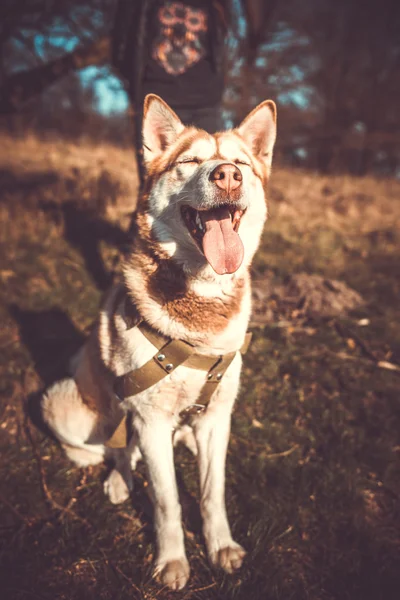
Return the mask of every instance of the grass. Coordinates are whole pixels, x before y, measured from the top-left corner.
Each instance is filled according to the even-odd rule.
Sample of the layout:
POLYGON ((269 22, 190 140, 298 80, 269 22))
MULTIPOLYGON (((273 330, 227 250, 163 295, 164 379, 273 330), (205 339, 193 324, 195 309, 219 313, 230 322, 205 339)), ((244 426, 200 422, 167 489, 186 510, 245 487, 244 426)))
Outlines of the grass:
POLYGON ((2 596, 8 600, 43 599, 83 599, 303 600, 390 600, 398 597, 400 586, 400 432, 399 372, 378 367, 379 360, 400 365, 399 183, 369 178, 326 177, 276 168, 271 182, 270 219, 253 269, 257 287, 282 285, 293 273, 310 273, 342 281, 360 293, 365 303, 351 314, 320 318, 303 312, 300 306, 282 307, 273 294, 267 296, 254 329, 254 341, 245 361, 242 390, 235 410, 227 467, 227 506, 235 536, 250 551, 244 567, 233 577, 211 570, 204 553, 197 504, 197 477, 195 461, 182 449, 177 452, 176 461, 184 515, 187 547, 192 573, 188 588, 176 594, 160 588, 150 580, 153 551, 152 515, 143 467, 136 472, 133 499, 116 508, 107 502, 101 489, 106 467, 81 470, 69 463, 55 442, 36 429, 24 411, 26 399, 64 371, 67 357, 82 342, 119 260, 135 186, 132 154, 115 148, 3 138, 0 153, 0 180, 2 191, 0 206, 0 317, 1 460, 0 572, 2 596))

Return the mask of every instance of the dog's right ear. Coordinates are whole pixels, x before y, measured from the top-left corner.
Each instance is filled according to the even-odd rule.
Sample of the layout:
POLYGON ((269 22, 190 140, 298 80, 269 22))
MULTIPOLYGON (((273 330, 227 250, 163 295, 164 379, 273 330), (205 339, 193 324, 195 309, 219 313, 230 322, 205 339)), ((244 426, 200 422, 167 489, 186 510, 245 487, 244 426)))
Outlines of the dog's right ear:
POLYGON ((153 94, 146 95, 144 103, 144 114, 142 131, 143 149, 143 153, 145 164, 149 163, 166 149, 177 137, 183 131, 184 126, 173 110, 159 97, 153 94))

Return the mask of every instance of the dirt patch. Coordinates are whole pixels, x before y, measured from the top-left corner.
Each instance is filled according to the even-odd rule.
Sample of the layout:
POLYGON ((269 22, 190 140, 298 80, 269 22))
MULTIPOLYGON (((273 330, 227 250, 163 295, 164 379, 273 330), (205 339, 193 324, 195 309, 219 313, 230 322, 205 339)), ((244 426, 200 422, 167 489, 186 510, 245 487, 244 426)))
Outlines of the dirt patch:
POLYGON ((284 284, 274 284, 274 279, 272 275, 266 277, 262 280, 254 281, 253 292, 253 324, 269 323, 281 318, 295 318, 304 317, 321 318, 343 316, 363 305, 364 301, 360 294, 341 281, 326 278, 318 275, 303 273, 292 275, 284 284))

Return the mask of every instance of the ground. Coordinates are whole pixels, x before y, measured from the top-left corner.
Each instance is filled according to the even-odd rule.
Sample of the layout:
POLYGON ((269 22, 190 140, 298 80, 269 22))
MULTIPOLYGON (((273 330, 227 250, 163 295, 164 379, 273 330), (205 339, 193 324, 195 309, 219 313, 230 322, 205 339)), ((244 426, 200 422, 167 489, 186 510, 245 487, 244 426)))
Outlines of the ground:
POLYGON ((119 507, 109 504, 102 492, 106 466, 82 470, 69 463, 58 444, 34 426, 37 391, 65 372, 67 358, 81 344, 94 318, 102 295, 117 270, 136 187, 132 153, 111 147, 2 138, 0 147, 0 282, 0 371, 1 375, 0 552, 2 597, 8 600, 86 599, 301 600, 390 600, 398 597, 400 586, 400 415, 399 390, 400 339, 399 182, 368 178, 328 177, 276 168, 270 186, 269 218, 253 272, 255 284, 254 341, 245 361, 242 389, 235 409, 227 465, 227 506, 235 537, 249 551, 244 567, 232 577, 213 570, 207 562, 200 530, 196 466, 190 454, 179 450, 176 459, 191 574, 189 586, 179 594, 162 589, 150 580, 154 545, 151 507, 144 468, 134 473, 135 487, 131 499, 119 507), (336 295, 337 285, 358 293, 352 306, 322 307, 308 287, 314 282, 336 295))

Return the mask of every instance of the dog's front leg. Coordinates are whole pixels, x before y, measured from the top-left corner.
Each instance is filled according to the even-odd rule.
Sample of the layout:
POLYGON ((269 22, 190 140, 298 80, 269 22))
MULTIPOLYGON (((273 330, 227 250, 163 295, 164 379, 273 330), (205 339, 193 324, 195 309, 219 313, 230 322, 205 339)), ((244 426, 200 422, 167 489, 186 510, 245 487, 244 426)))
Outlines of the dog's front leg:
POLYGON ((157 547, 157 554, 154 575, 162 584, 176 590, 183 588, 189 578, 189 565, 185 553, 183 531, 181 521, 181 509, 179 501, 173 459, 172 425, 170 420, 158 415, 157 419, 146 420, 135 424, 138 435, 140 449, 147 467, 154 508, 154 517, 157 547))
POLYGON ((210 407, 204 415, 199 418, 194 428, 198 449, 198 459, 200 475, 201 509, 203 520, 203 530, 209 557, 212 564, 223 568, 226 572, 231 573, 242 565, 243 559, 246 553, 244 549, 232 539, 225 506, 225 462, 230 430, 231 407, 232 403, 228 405, 210 407))

